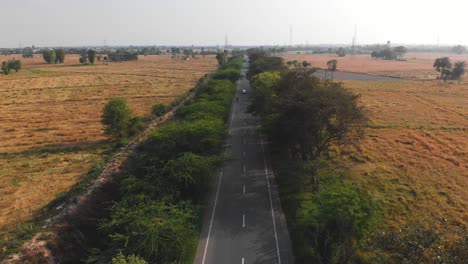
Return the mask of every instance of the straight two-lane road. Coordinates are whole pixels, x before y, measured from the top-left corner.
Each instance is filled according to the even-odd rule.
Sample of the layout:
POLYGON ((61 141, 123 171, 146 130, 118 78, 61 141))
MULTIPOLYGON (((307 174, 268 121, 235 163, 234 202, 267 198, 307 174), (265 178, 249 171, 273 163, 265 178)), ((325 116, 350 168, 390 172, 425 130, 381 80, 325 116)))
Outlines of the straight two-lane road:
MULTIPOLYGON (((246 112, 249 101, 250 86, 247 79, 243 78, 237 82, 236 93, 238 100, 234 100, 231 110, 229 129, 229 136, 226 142, 226 160, 217 175, 217 181, 211 201, 206 213, 198 249, 194 264, 248 264, 252 263, 285 264, 294 262, 290 240, 285 219, 282 212, 278 192, 270 165, 267 148, 258 129, 259 121, 246 112), (247 90, 246 94, 242 94, 242 89, 247 90)), ((245 77, 245 69, 242 72, 245 77)))

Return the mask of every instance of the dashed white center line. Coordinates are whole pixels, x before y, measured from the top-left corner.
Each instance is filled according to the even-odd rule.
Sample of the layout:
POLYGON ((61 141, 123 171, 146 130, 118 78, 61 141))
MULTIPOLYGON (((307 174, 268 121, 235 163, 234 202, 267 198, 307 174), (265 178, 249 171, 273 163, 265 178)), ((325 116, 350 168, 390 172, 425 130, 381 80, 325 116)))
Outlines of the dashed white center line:
POLYGON ((244 264, 244 258, 242 258, 242 264, 244 264))
POLYGON ((246 142, 245 144, 246 141, 245 140, 245 137, 243 141, 245 146, 246 142))
POLYGON ((243 228, 245 228, 245 214, 243 214, 243 228))
POLYGON ((243 187, 243 194, 245 197, 245 184, 243 187))
POLYGON ((246 155, 246 152, 243 153, 244 159, 246 155))
POLYGON ((243 171, 245 174, 246 170, 245 164, 244 162, 243 171))

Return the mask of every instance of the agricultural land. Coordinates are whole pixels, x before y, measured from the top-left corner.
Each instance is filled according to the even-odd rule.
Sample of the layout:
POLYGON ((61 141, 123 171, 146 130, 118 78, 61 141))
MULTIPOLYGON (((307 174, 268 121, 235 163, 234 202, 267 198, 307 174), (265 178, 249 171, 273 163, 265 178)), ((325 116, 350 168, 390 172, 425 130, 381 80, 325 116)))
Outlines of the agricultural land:
MULTIPOLYGON (((101 109, 111 98, 118 97, 126 98, 135 116, 143 117, 150 115, 152 105, 159 103, 169 104, 195 86, 198 80, 206 74, 216 69, 217 63, 213 57, 185 60, 173 59, 169 56, 140 56, 138 61, 105 64, 83 65, 78 63, 79 55, 67 55, 65 63, 60 65, 48 64, 37 54, 34 58, 22 59, 23 70, 6 76, 0 76, 0 240, 0 252, 9 250, 5 247, 20 233, 24 233, 29 227, 36 214, 51 201, 66 192, 84 178, 93 166, 102 166, 104 158, 114 150, 109 138, 104 134, 101 122, 101 109)), ((22 55, 0 57, 5 61, 22 55)))

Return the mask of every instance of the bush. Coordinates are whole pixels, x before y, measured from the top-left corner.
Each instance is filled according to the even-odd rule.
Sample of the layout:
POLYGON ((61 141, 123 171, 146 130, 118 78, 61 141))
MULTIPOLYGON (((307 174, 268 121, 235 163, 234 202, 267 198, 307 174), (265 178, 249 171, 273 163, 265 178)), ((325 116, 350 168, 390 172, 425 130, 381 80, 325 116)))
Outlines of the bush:
POLYGON ((12 69, 16 71, 14 72, 18 72, 21 69, 22 65, 20 60, 14 60, 15 59, 6 62, 2 62, 1 70, 3 74, 8 75, 11 71, 12 69))
POLYGON ((363 238, 375 221, 377 208, 373 201, 347 184, 336 182, 323 186, 314 198, 303 203, 299 213, 300 221, 300 225, 303 230, 304 241, 311 247, 314 253, 312 258, 319 263, 344 263, 354 255, 356 250, 356 242, 363 238))
POLYGON ((128 61, 138 60, 138 53, 136 52, 132 52, 121 49, 114 52, 110 52, 108 55, 108 59, 111 61, 115 62, 128 61))
POLYGON ((122 98, 113 98, 104 106, 103 111, 102 118, 102 122, 105 126, 105 132, 110 135, 114 136, 120 139, 125 138, 129 135, 129 126, 131 123, 131 114, 132 112, 128 106, 126 99, 122 98))
POLYGON ((240 75, 240 69, 228 68, 223 70, 218 71, 213 74, 213 79, 218 80, 223 79, 227 79, 231 81, 232 82, 234 82, 239 79, 240 75))
POLYGON ((141 132, 145 129, 145 125, 140 117, 134 117, 132 118, 131 118, 129 123, 128 132, 129 136, 133 136, 141 132))
POLYGON ((112 248, 117 251, 121 251, 125 254, 137 254, 152 263, 167 263, 174 262, 180 259, 181 254, 184 250, 185 246, 190 243, 194 236, 196 228, 194 224, 194 213, 191 207, 188 203, 181 203, 177 206, 166 203, 162 201, 155 201, 141 195, 131 198, 125 199, 113 207, 113 213, 110 221, 102 226, 110 235, 112 248))
POLYGON ((229 110, 221 103, 217 101, 200 100, 187 106, 184 106, 179 109, 178 114, 179 115, 187 120, 192 120, 210 118, 220 118, 224 119, 228 116, 229 110))
POLYGON ((131 255, 127 257, 122 254, 122 252, 118 252, 120 253, 112 259, 112 264, 148 264, 148 262, 141 258, 137 256, 133 255, 131 255))
POLYGON ((148 151, 161 156, 170 159, 178 153, 191 152, 198 154, 205 154, 210 155, 218 152, 222 144, 224 136, 224 125, 222 120, 220 119, 211 118, 191 121, 183 121, 166 124, 150 134, 149 141, 147 145, 148 151))
POLYGON ((17 72, 22 68, 22 66, 21 61, 19 60, 11 60, 8 62, 10 69, 16 70, 14 71, 17 72))
POLYGON ((2 62, 2 64, 1 69, 3 74, 8 75, 11 71, 10 66, 8 62, 2 62))
POLYGON ((152 114, 157 117, 163 116, 167 111, 167 107, 163 104, 156 104, 152 106, 152 114))

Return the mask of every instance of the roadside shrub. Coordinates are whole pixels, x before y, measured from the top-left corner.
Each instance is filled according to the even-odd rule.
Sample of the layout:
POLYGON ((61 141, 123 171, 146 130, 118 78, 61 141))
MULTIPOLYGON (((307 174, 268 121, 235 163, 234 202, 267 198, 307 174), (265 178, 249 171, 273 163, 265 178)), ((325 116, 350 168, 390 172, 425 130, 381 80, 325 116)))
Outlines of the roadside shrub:
POLYGON ((232 82, 236 82, 236 80, 238 80, 240 76, 240 69, 228 68, 215 72, 213 75, 213 79, 218 80, 223 79, 227 79, 231 81, 232 82))
POLYGON ((120 253, 112 259, 112 264, 148 264, 148 262, 141 258, 137 256, 133 255, 133 254, 127 257, 122 254, 122 252, 118 252, 120 253))
POLYGON ((198 154, 205 154, 210 155, 218 152, 222 144, 224 136, 224 125, 222 120, 220 119, 211 118, 192 121, 183 121, 166 124, 159 129, 151 133, 150 135, 148 144, 145 146, 149 152, 154 153, 153 155, 159 155, 165 159, 170 159, 178 153, 191 152, 198 154))
POLYGON ((221 69, 223 70, 229 68, 240 69, 238 70, 242 69, 243 65, 243 58, 240 56, 235 56, 230 58, 229 58, 227 62, 223 65, 221 69))
POLYGON ((156 104, 152 106, 152 114, 157 117, 163 116, 167 111, 167 107, 163 104, 156 104))
POLYGON ((140 117, 134 117, 130 119, 128 130, 129 136, 133 136, 141 132, 145 129, 145 125, 140 117))
POLYGON ((217 118, 224 118, 228 116, 229 110, 222 104, 217 101, 198 100, 199 101, 183 107, 178 110, 178 115, 188 120, 192 120, 208 118, 212 117, 217 118))
POLYGON ((345 263, 355 254, 357 247, 357 242, 363 238, 375 221, 377 208, 373 201, 347 184, 339 182, 335 182, 322 187, 313 199, 303 202, 302 207, 299 212, 300 218, 300 225, 303 230, 304 241, 313 249, 312 259, 318 263, 345 263))
POLYGON ((211 183, 215 159, 211 157, 207 157, 191 153, 184 153, 181 157, 167 162, 162 171, 162 177, 171 179, 172 183, 176 190, 176 193, 180 193, 180 199, 185 200, 191 200, 196 203, 201 201, 205 195, 209 190, 210 183, 211 183))
POLYGON ((191 208, 190 204, 181 202, 177 205, 172 205, 162 201, 154 201, 142 195, 139 195, 132 198, 125 199, 113 207, 113 213, 109 222, 101 226, 110 233, 111 242, 111 247, 116 251, 122 251, 123 254, 137 254, 152 263, 169 263, 174 262, 180 259, 180 255, 184 250, 185 246, 189 245, 195 234, 196 230, 194 218, 195 214, 191 208))

